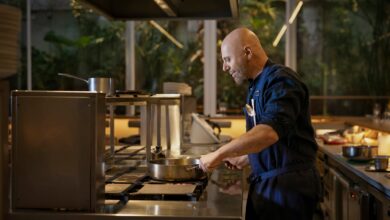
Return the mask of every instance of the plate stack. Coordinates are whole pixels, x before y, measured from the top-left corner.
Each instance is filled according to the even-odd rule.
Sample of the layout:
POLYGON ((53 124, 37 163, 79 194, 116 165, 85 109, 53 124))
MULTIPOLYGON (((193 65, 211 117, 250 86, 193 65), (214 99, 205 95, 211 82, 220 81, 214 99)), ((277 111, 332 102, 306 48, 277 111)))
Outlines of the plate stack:
POLYGON ((163 85, 163 93, 173 94, 177 94, 188 95, 188 96, 192 95, 192 87, 185 83, 171 82, 165 82, 163 85))
POLYGON ((8 5, 0 4, 0 79, 5 78, 11 75, 16 73, 19 63, 19 37, 21 22, 21 13, 20 9, 8 5))

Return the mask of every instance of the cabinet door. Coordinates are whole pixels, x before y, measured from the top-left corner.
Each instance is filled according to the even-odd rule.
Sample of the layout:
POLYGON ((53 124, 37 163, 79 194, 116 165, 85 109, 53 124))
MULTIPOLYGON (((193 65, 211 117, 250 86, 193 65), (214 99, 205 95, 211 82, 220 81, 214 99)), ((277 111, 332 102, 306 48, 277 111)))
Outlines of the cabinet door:
MULTIPOLYGON (((349 182, 339 173, 333 169, 330 169, 330 173, 331 172, 333 176, 334 192, 334 208, 335 212, 334 215, 336 220, 348 220, 349 218, 348 202, 349 198, 349 182)), ((355 219, 353 220, 357 220, 359 219, 355 219)))

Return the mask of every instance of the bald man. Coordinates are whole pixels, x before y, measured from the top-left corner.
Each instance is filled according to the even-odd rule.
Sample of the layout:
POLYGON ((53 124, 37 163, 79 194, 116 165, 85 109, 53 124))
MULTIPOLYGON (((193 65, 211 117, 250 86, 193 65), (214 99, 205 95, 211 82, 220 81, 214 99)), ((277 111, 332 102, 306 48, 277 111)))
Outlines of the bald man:
POLYGON ((312 219, 320 194, 319 176, 315 166, 315 158, 318 147, 315 141, 314 132, 311 123, 309 108, 309 96, 307 88, 294 71, 286 67, 272 62, 265 53, 257 36, 247 28, 238 28, 227 35, 222 44, 221 49, 224 71, 228 71, 238 85, 249 80, 249 87, 244 110, 246 117, 247 132, 239 137, 222 146, 217 150, 201 157, 201 164, 204 171, 209 172, 224 162, 229 169, 241 169, 247 165, 251 166, 252 173, 249 178, 250 186, 246 211, 246 219, 312 219))

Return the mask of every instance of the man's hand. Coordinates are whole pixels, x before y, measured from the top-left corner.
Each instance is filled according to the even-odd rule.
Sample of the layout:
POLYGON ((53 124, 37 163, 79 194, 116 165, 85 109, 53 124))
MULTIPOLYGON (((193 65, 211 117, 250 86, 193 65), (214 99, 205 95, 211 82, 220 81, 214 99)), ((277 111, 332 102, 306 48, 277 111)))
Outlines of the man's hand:
POLYGON ((201 156, 200 161, 201 161, 200 165, 204 172, 210 172, 217 167, 222 163, 222 160, 219 155, 217 151, 210 153, 206 155, 201 156))
POLYGON ((238 169, 240 170, 249 165, 249 160, 247 155, 242 155, 242 156, 227 158, 223 160, 225 162, 225 166, 230 169, 238 169))

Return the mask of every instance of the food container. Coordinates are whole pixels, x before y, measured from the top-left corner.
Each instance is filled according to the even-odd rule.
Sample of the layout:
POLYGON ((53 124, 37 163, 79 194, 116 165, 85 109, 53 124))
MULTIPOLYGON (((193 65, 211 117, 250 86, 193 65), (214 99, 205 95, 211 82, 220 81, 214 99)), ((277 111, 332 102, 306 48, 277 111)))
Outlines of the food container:
POLYGON ((388 168, 388 164, 389 156, 383 155, 379 155, 374 158, 375 171, 376 170, 386 170, 388 168))
POLYGON ((378 153, 378 148, 377 146, 357 145, 347 145, 342 147, 342 155, 347 158, 351 160, 364 161, 373 159, 378 153))

